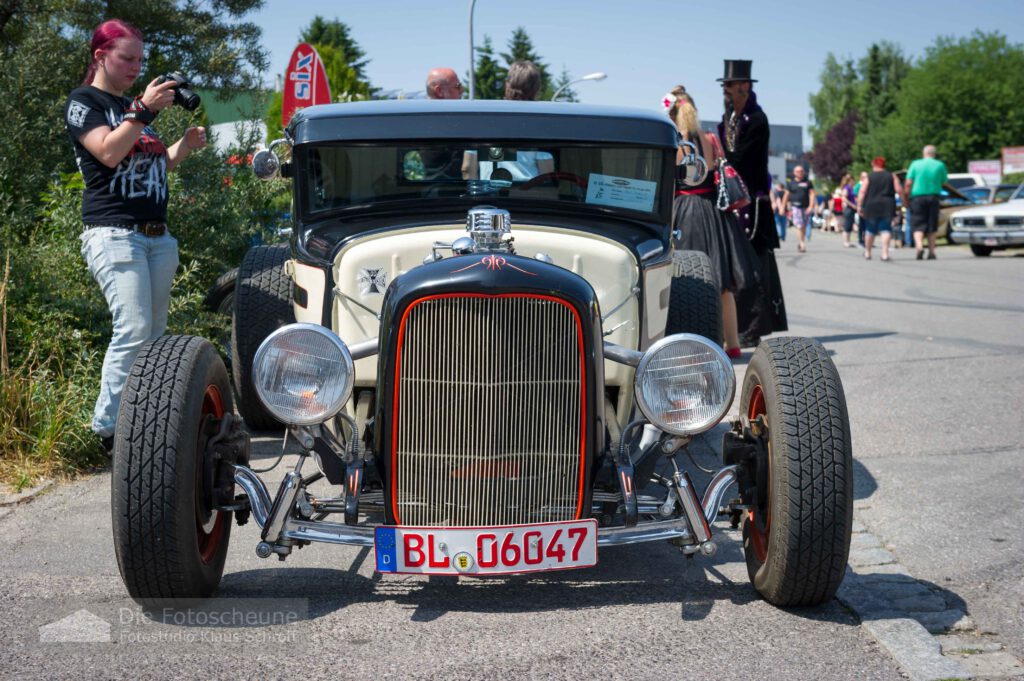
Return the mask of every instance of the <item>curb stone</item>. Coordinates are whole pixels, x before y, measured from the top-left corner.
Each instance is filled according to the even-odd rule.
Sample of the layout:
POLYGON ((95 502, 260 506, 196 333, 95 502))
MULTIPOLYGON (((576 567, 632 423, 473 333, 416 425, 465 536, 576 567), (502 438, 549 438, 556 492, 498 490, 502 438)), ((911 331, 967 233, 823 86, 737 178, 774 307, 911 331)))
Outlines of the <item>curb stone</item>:
POLYGON ((40 495, 49 489, 54 485, 54 480, 48 479, 37 486, 19 493, 0 496, 0 507, 9 507, 28 502, 40 495))
POLYGON ((972 679, 979 676, 988 679, 1023 678, 1024 664, 990 636, 982 636, 967 613, 948 601, 941 588, 915 579, 878 538, 869 532, 861 521, 854 520, 848 571, 835 597, 859 617, 862 625, 895 660, 903 672, 915 681, 937 681, 941 679, 972 679))
POLYGON ((938 681, 942 679, 969 679, 974 678, 957 661, 942 655, 940 651, 940 644, 916 621, 904 618, 867 620, 862 624, 889 652, 913 681, 938 681))

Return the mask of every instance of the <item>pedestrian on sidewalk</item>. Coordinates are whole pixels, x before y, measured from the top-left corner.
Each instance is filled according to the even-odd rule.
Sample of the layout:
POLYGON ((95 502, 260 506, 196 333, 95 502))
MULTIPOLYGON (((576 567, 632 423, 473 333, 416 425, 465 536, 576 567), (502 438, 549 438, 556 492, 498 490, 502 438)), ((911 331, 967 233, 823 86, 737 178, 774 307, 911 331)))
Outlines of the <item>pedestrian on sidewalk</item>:
POLYGON ((892 229, 892 221, 896 208, 896 195, 904 196, 904 190, 898 178, 893 174, 885 169, 886 159, 880 156, 872 160, 872 172, 862 184, 857 203, 858 212, 862 217, 865 234, 865 243, 864 258, 870 261, 875 237, 881 233, 882 247, 881 260, 887 263, 890 259, 889 251, 892 229))
POLYGON ((939 216, 939 208, 942 186, 948 179, 946 164, 936 158, 936 149, 934 145, 926 145, 923 150, 923 157, 912 162, 907 172, 907 188, 911 201, 911 224, 913 229, 917 260, 922 260, 924 253, 924 239, 927 235, 929 261, 936 259, 935 249, 939 216))
POLYGON ((850 242, 852 232, 854 228, 857 214, 857 196, 854 192, 854 187, 851 174, 846 173, 841 180, 839 190, 841 192, 842 208, 843 246, 847 248, 852 248, 856 246, 850 242))
POLYGON ((772 187, 770 194, 771 206, 775 222, 776 229, 780 242, 785 241, 788 222, 783 201, 785 190, 784 185, 780 182, 776 182, 772 187))
POLYGON ((806 175, 805 169, 799 165, 794 168, 794 179, 787 184, 783 200, 784 206, 788 209, 790 218, 798 234, 798 252, 806 252, 806 242, 810 240, 813 214, 816 204, 816 197, 813 185, 806 175))

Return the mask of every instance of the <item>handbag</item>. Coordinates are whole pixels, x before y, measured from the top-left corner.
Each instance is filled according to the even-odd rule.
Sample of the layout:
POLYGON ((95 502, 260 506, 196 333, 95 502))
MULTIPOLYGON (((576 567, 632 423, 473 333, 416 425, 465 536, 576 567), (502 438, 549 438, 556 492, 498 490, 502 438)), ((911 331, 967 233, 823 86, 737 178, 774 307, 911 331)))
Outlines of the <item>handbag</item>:
POLYGON ((737 211, 750 204, 751 200, 748 189, 736 170, 726 159, 716 135, 712 135, 713 142, 718 156, 717 168, 714 175, 714 182, 718 188, 717 207, 723 211, 737 211))

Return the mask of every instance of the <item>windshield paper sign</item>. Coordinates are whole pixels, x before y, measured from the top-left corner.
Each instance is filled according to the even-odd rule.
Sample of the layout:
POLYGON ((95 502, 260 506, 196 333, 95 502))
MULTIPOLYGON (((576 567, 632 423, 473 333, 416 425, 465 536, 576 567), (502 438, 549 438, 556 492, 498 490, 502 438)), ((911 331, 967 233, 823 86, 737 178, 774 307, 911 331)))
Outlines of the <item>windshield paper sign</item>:
POLYGON ((588 176, 586 203, 610 206, 646 212, 652 212, 656 195, 657 182, 618 177, 593 173, 588 176))

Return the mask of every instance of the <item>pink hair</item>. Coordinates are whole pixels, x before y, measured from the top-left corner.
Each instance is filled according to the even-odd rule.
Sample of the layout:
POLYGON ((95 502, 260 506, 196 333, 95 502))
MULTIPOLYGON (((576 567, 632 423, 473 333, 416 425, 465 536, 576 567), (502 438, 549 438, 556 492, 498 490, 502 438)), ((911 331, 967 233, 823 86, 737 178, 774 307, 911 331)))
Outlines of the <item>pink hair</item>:
POLYGON ((111 19, 100 24, 94 31, 90 46, 90 63, 86 71, 82 85, 90 85, 97 71, 97 61, 95 55, 97 50, 106 50, 111 48, 117 39, 128 37, 133 37, 143 41, 143 34, 138 28, 120 19, 111 19))

